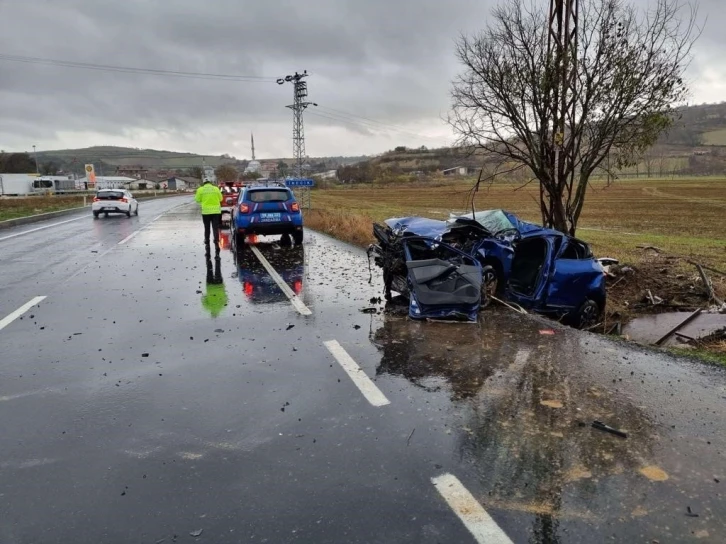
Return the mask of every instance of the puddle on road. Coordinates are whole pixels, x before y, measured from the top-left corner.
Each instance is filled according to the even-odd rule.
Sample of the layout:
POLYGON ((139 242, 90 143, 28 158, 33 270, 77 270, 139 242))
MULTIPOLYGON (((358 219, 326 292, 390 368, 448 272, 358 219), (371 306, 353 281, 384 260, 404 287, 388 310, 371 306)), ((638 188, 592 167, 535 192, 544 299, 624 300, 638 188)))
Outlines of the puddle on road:
POLYGON ((662 446, 660 431, 641 406, 602 383, 593 383, 582 363, 589 358, 576 332, 563 331, 554 336, 539 336, 540 324, 497 310, 488 310, 480 324, 460 326, 415 322, 405 318, 388 316, 381 318, 369 337, 382 356, 376 374, 402 376, 422 390, 447 394, 452 404, 458 427, 455 457, 462 465, 475 472, 483 490, 482 502, 486 508, 511 509, 532 514, 532 542, 559 542, 559 519, 586 519, 596 523, 638 516, 651 520, 644 512, 662 512, 666 497, 652 495, 652 483, 667 481, 668 475, 655 462, 662 446), (627 440, 595 429, 591 425, 596 420, 628 433, 627 440))

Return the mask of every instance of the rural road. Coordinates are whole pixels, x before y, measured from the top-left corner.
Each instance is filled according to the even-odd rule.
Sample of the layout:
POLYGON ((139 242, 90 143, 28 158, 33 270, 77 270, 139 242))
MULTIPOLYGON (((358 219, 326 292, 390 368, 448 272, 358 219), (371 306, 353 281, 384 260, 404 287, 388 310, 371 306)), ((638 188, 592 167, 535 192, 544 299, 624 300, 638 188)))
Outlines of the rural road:
POLYGON ((302 247, 284 248, 267 240, 237 258, 225 248, 218 266, 224 284, 208 284, 197 208, 188 196, 142 204, 140 218, 115 217, 93 221, 89 213, 51 228, 42 223, 5 231, 0 235, 0 415, 0 543, 240 543, 477 543, 722 542, 726 528, 726 372, 494 309, 485 311, 478 325, 414 323, 400 316, 362 313, 381 292, 377 269, 371 285, 364 252, 308 231, 302 247), (624 439, 590 427, 596 419, 628 433, 624 439))

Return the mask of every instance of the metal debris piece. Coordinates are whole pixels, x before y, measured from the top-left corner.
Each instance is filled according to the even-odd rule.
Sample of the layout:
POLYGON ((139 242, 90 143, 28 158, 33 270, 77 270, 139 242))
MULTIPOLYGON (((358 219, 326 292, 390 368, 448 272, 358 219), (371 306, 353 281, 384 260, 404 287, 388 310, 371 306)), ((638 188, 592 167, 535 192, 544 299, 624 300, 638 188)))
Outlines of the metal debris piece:
POLYGON ((624 432, 609 426, 599 421, 595 420, 592 424, 592 427, 599 430, 613 434, 622 438, 627 438, 627 433, 624 432))
POLYGON ((201 536, 202 532, 203 534, 203 529, 200 529, 192 532, 190 532, 190 536, 195 537, 195 538, 201 536))

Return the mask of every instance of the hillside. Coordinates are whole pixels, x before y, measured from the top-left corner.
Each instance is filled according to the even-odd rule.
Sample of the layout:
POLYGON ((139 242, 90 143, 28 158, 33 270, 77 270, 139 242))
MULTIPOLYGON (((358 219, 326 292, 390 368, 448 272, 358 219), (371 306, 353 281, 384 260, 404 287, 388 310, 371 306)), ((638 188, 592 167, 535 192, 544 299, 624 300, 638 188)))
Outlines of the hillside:
MULTIPOLYGON (((726 103, 686 107, 679 112, 680 116, 668 133, 663 135, 659 142, 644 154, 637 165, 622 172, 618 175, 638 178, 683 176, 726 175, 726 103)), ((358 182, 376 179, 395 181, 414 174, 420 177, 454 167, 465 167, 471 175, 476 175, 483 166, 485 176, 492 175, 495 171, 497 160, 482 153, 468 154, 460 149, 430 149, 422 148, 408 149, 400 147, 369 160, 350 167, 341 169, 339 173, 345 182, 358 182)), ((516 181, 525 180, 526 174, 521 173, 501 178, 516 181)))
MULTIPOLYGON (((38 151, 38 160, 42 163, 52 163, 65 171, 82 173, 84 164, 93 163, 96 167, 97 172, 108 175, 114 173, 117 167, 137 167, 153 170, 164 170, 181 171, 202 165, 202 161, 209 166, 215 167, 225 164, 232 164, 241 169, 247 165, 248 160, 239 160, 228 155, 216 156, 204 156, 193 153, 109 146, 96 146, 87 148, 38 151)), ((366 157, 323 157, 308 159, 314 171, 332 169, 364 159, 366 157)), ((288 164, 294 164, 291 158, 266 158, 261 160, 278 162, 282 161, 288 164)))

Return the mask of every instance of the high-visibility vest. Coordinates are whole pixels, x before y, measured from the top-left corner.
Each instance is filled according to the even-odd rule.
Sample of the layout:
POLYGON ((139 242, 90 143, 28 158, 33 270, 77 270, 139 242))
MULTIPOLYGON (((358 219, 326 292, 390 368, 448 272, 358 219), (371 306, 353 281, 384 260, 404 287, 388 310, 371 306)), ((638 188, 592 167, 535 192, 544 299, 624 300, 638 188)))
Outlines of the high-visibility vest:
POLYGON ((216 214, 221 214, 221 210, 222 192, 218 187, 210 183, 206 183, 197 189, 195 196, 196 201, 201 204, 202 212, 203 215, 216 214))

